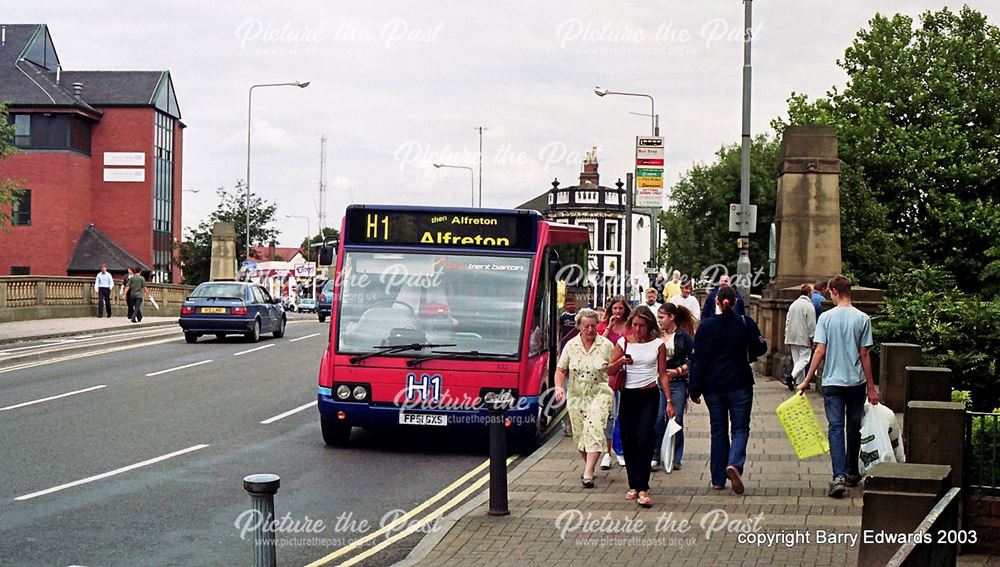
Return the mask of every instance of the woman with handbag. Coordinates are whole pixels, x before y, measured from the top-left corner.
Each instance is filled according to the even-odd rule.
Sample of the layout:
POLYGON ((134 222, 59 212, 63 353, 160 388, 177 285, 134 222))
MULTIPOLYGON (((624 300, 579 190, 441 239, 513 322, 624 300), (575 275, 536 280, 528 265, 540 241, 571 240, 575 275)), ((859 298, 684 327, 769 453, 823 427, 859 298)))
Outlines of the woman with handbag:
MULTIPOLYGON (((629 485, 625 498, 636 501, 642 507, 650 507, 653 503, 649 493, 650 462, 654 451, 655 427, 659 404, 658 383, 665 391, 669 391, 669 384, 666 372, 666 349, 660 335, 660 329, 651 311, 646 306, 639 306, 634 311, 629 321, 631 335, 620 338, 615 347, 607 372, 613 384, 612 389, 620 388, 619 422, 629 485), (624 369, 624 376, 619 374, 624 369)), ((668 417, 674 417, 672 400, 668 397, 666 411, 668 417)))
POLYGON ((594 488, 594 471, 605 444, 605 427, 612 405, 612 392, 605 380, 607 367, 614 348, 609 340, 597 334, 598 313, 590 309, 581 309, 575 316, 576 327, 580 332, 566 343, 558 362, 555 378, 555 401, 558 405, 568 398, 568 410, 573 438, 579 452, 584 461, 584 469, 581 479, 584 488, 594 488))
MULTIPOLYGON (((630 333, 628 322, 631 312, 628 302, 621 296, 615 296, 608 301, 605 311, 603 321, 597 326, 597 333, 609 340, 614 344, 622 337, 630 333)), ((619 402, 619 396, 616 391, 612 401, 612 407, 605 431, 607 443, 607 451, 600 463, 600 469, 605 470, 610 469, 613 454, 616 458, 619 466, 625 466, 624 457, 620 454, 615 454, 613 439, 617 422, 619 402)))
MULTIPOLYGON (((693 316, 687 308, 670 303, 665 303, 658 309, 658 320, 666 350, 666 371, 669 382, 669 391, 660 389, 660 404, 655 428, 656 434, 653 459, 650 470, 658 470, 661 461, 668 463, 667 459, 672 459, 672 469, 681 470, 684 442, 684 434, 683 429, 675 434, 674 455, 661 455, 660 450, 667 427, 668 421, 665 417, 666 413, 666 402, 668 398, 673 400, 676 423, 683 427, 683 417, 687 406, 689 361, 694 345, 693 331, 694 321, 693 316)), ((666 468, 669 473, 671 468, 666 468)))
POLYGON ((760 336, 759 328, 752 318, 734 313, 737 302, 736 290, 726 287, 720 289, 716 300, 722 313, 702 322, 695 336, 694 350, 690 365, 690 394, 692 402, 699 403, 703 393, 709 411, 711 435, 710 466, 712 489, 724 490, 728 478, 735 494, 744 494, 744 485, 742 479, 749 436, 754 381, 750 362, 766 352, 767 346, 760 336))

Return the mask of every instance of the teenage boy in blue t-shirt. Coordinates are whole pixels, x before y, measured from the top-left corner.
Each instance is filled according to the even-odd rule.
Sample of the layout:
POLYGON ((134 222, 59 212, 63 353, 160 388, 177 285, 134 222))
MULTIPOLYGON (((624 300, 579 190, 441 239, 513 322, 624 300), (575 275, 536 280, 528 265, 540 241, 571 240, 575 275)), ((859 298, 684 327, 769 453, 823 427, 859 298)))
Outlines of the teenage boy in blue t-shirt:
POLYGON ((866 397, 873 406, 879 403, 879 396, 874 384, 871 367, 870 349, 873 345, 870 317, 851 305, 851 281, 842 274, 830 280, 828 289, 835 307, 823 313, 817 321, 814 341, 817 346, 811 365, 803 383, 796 388, 802 393, 806 390, 819 365, 825 360, 822 388, 825 411, 829 425, 828 435, 830 444, 833 478, 829 486, 828 496, 841 498, 847 487, 857 486, 862 478, 859 473, 860 431, 866 397))

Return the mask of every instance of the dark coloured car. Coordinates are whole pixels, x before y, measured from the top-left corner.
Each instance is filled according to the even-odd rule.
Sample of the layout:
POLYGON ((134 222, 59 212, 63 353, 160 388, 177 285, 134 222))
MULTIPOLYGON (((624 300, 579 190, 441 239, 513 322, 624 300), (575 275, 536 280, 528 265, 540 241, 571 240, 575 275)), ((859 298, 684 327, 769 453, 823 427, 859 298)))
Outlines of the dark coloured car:
POLYGON ((324 323, 327 318, 331 316, 331 310, 334 285, 334 280, 330 279, 325 282, 321 290, 318 294, 316 305, 316 310, 319 322, 324 323))
POLYGON ((257 284, 240 282, 207 282, 199 285, 182 304, 179 322, 188 343, 195 343, 199 337, 205 334, 213 334, 220 339, 231 334, 241 334, 252 342, 257 342, 262 334, 270 332, 276 339, 285 336, 286 316, 279 299, 273 299, 266 289, 257 284))

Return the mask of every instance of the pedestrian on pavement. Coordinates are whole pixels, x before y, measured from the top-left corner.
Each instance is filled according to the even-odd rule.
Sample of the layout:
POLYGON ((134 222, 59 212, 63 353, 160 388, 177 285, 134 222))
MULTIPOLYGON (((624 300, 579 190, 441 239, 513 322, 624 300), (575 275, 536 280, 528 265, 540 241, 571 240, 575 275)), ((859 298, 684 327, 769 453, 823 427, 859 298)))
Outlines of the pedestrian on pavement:
POLYGON ((665 284, 662 295, 663 297, 662 302, 669 302, 672 298, 681 294, 681 273, 678 269, 672 272, 671 280, 665 284))
POLYGON ((800 289, 800 295, 790 306, 786 317, 784 342, 789 348, 792 360, 791 378, 788 384, 789 389, 793 389, 803 381, 805 373, 808 368, 811 355, 812 340, 816 330, 816 315, 812 300, 812 286, 808 284, 803 284, 800 289))
POLYGON ((811 297, 815 310, 815 314, 817 321, 823 311, 822 302, 827 299, 827 290, 828 284, 827 280, 816 281, 813 287, 813 291, 811 297))
POLYGON ((564 300, 563 305, 564 311, 560 314, 559 321, 559 332, 560 340, 565 339, 570 332, 577 328, 576 317, 577 308, 575 299, 567 294, 564 300))
POLYGON ((689 311, 692 316, 695 329, 701 318, 701 307, 696 297, 692 294, 693 286, 690 280, 683 282, 680 295, 672 297, 669 302, 679 306, 683 306, 689 311))
MULTIPOLYGON (((618 340, 607 369, 608 376, 613 376, 622 368, 626 368, 626 379, 624 389, 620 392, 619 425, 629 486, 625 499, 636 501, 639 506, 650 508, 652 501, 649 492, 650 463, 653 455, 659 399, 658 383, 665 393, 670 391, 666 367, 666 350, 658 324, 651 311, 646 306, 638 306, 628 321, 633 333, 618 340)), ((673 400, 667 397, 666 414, 668 418, 674 416, 673 400)))
MULTIPOLYGON (((617 296, 610 299, 606 307, 603 321, 598 325, 597 333, 610 340, 614 344, 622 337, 630 333, 628 321, 632 310, 622 296, 617 296)), ((606 428, 607 452, 602 458, 600 465, 601 470, 610 470, 613 455, 620 466, 625 466, 625 460, 622 454, 616 455, 613 446, 613 437, 619 411, 620 393, 615 393, 612 409, 606 428)))
POLYGON ((663 293, 665 289, 666 283, 666 279, 663 274, 658 272, 656 277, 652 285, 658 292, 658 301, 662 303, 666 299, 663 299, 663 293))
POLYGON ((658 293, 655 288, 647 288, 645 295, 645 301, 644 305, 649 308, 652 313, 657 313, 659 309, 661 304, 657 301, 658 293))
POLYGON ((127 269, 127 273, 123 279, 122 283, 120 297, 124 298, 127 308, 127 317, 130 321, 133 319, 134 312, 133 311, 134 307, 131 298, 131 294, 129 291, 129 282, 134 273, 133 268, 129 267, 127 269))
POLYGON ((575 316, 576 325, 580 332, 567 343, 560 356, 555 377, 555 400, 557 404, 567 400, 572 433, 577 449, 584 461, 584 468, 581 480, 584 488, 594 488, 594 471, 606 444, 605 427, 611 410, 613 393, 607 382, 607 367, 614 348, 613 344, 606 338, 597 334, 599 314, 591 309, 582 309, 575 316))
POLYGON ((111 291, 114 286, 114 281, 110 273, 107 272, 107 265, 102 263, 100 271, 95 278, 94 287, 98 294, 98 318, 103 318, 105 309, 109 319, 111 316, 111 291))
POLYGON ((141 307, 144 296, 148 296, 149 292, 146 285, 146 281, 141 272, 141 268, 136 268, 133 275, 129 278, 128 285, 128 293, 130 294, 133 307, 133 311, 131 320, 134 324, 142 321, 142 316, 141 307))
POLYGON ((733 289, 736 297, 736 303, 734 309, 736 315, 745 316, 744 302, 742 297, 735 289, 731 287, 731 281, 728 275, 721 276, 717 287, 710 292, 705 302, 701 317, 701 321, 703 322, 717 315, 721 314, 720 304, 717 300, 717 296, 720 291, 727 288, 733 289))
POLYGON ((717 299, 721 313, 702 322, 695 336, 694 352, 691 358, 690 393, 692 402, 699 403, 703 394, 709 412, 711 436, 710 463, 712 489, 724 490, 727 477, 735 494, 744 493, 743 475, 749 438, 754 379, 749 363, 765 352, 767 344, 761 342, 759 329, 753 318, 736 314, 737 294, 731 286, 719 288, 717 299))
POLYGON ((870 317, 851 304, 851 281, 841 274, 830 280, 828 288, 835 307, 823 313, 817 323, 815 335, 816 350, 805 380, 798 386, 799 392, 806 390, 820 363, 825 361, 822 389, 827 420, 833 475, 828 491, 828 496, 837 498, 843 495, 847 487, 855 487, 860 483, 859 458, 861 443, 861 424, 866 396, 871 405, 879 404, 879 396, 874 384, 871 367, 870 349, 873 344, 870 317))
POLYGON ((683 429, 676 434, 674 454, 665 456, 659 454, 667 427, 666 408, 668 399, 673 400, 674 416, 676 422, 683 427, 683 417, 687 406, 689 361, 694 346, 693 329, 693 319, 689 311, 672 303, 664 303, 658 311, 658 321, 666 351, 666 372, 669 383, 669 392, 660 388, 660 402, 655 429, 654 454, 650 469, 657 470, 662 462, 671 457, 674 470, 681 470, 684 442, 684 434, 683 429))

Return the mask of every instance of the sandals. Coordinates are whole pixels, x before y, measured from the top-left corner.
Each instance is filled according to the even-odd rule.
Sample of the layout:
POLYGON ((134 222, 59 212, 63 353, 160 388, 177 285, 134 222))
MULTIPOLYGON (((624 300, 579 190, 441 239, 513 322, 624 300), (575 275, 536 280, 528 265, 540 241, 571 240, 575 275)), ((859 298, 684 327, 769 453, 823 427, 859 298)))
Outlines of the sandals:
POLYGON ((638 494, 639 490, 631 489, 626 492, 625 497, 626 500, 634 501, 638 499, 638 494))
POLYGON ((581 481, 583 488, 588 489, 593 489, 595 486, 593 478, 587 478, 581 475, 581 481))
POLYGON ((637 499, 637 504, 641 507, 646 508, 650 508, 652 505, 652 500, 648 493, 645 496, 639 495, 637 499))

